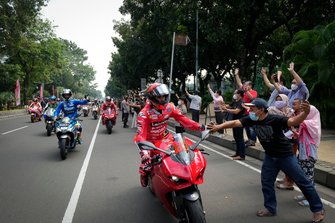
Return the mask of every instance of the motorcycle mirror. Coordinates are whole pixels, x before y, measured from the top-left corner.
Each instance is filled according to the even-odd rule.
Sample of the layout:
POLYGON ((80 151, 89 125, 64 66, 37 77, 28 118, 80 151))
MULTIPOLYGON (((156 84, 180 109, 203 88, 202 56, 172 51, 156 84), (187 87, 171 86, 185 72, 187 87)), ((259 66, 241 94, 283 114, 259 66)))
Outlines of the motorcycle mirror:
POLYGON ((170 155, 173 153, 169 150, 163 150, 159 148, 156 147, 153 143, 146 141, 142 142, 137 143, 137 144, 139 148, 139 149, 144 150, 157 150, 168 155, 170 155))
POLYGON ((156 148, 154 144, 150 142, 146 141, 142 142, 137 143, 138 147, 142 150, 154 150, 156 148))
POLYGON ((210 130, 204 130, 206 131, 202 131, 201 134, 201 139, 204 140, 208 138, 209 136, 210 130))

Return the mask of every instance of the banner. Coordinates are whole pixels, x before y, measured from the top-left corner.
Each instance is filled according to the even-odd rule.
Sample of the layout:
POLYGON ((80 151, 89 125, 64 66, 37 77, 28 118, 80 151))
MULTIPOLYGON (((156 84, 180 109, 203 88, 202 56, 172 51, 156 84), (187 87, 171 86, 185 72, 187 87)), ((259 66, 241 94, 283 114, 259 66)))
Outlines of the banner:
POLYGON ((15 94, 16 102, 16 106, 18 106, 22 103, 19 102, 21 101, 20 98, 20 83, 18 78, 16 82, 15 94))

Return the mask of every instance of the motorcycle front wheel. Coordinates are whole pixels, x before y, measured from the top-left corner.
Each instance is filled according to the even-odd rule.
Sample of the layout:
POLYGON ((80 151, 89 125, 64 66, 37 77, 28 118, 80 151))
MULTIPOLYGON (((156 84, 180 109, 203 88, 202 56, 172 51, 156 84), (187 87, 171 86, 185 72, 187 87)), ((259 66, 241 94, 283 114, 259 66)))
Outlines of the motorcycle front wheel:
POLYGON ((51 133, 53 129, 53 126, 49 124, 48 123, 46 127, 47 131, 47 136, 51 136, 51 133))
POLYGON ((60 153, 61 159, 64 160, 67 158, 67 150, 66 145, 67 139, 60 139, 59 143, 60 153))
POLYGON ((110 120, 108 120, 106 124, 106 126, 108 134, 111 134, 112 132, 112 126, 113 128, 112 121, 110 120))
POLYGON ((204 223, 206 222, 205 215, 204 211, 199 199, 195 201, 192 201, 184 199, 184 205, 185 209, 186 219, 185 219, 179 222, 188 223, 204 223))

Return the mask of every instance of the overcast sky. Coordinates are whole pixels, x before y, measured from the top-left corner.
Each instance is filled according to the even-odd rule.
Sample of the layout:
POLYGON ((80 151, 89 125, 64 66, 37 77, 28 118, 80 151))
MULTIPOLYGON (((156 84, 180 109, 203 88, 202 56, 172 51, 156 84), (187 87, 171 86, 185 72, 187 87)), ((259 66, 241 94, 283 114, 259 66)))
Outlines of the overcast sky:
POLYGON ((47 6, 42 10, 42 14, 52 22, 56 27, 56 33, 58 37, 75 42, 79 47, 87 51, 88 59, 89 64, 93 66, 96 72, 96 83, 98 83, 98 89, 103 92, 109 78, 107 67, 111 58, 111 53, 116 51, 111 39, 112 36, 116 36, 113 29, 114 24, 113 20, 121 20, 122 16, 118 10, 122 4, 123 0, 50 0, 47 6))

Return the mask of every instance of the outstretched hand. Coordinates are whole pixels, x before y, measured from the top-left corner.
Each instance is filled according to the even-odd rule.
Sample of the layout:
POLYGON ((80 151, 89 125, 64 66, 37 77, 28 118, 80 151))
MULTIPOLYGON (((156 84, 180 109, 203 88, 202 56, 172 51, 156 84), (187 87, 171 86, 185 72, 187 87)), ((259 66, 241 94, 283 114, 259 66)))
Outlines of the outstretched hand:
POLYGON ((266 76, 267 74, 266 68, 264 67, 262 67, 261 70, 261 74, 266 76))
POLYGON ((210 130, 211 133, 217 132, 219 130, 218 125, 215 125, 212 121, 211 123, 207 125, 207 129, 210 130))

